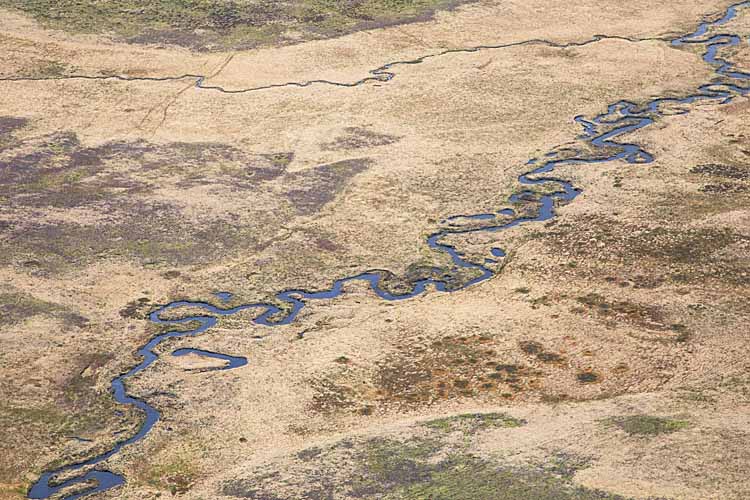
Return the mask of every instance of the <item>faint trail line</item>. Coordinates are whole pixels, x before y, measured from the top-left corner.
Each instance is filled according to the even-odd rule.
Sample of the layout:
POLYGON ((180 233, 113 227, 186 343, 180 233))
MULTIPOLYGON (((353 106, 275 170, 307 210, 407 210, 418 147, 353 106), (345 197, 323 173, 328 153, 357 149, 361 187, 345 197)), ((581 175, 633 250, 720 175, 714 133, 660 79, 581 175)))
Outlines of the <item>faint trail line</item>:
POLYGON ((395 27, 394 31, 395 31, 416 43, 417 45, 422 47, 426 49, 428 47, 424 40, 424 39, 418 37, 410 33, 401 27, 395 27))
MULTIPOLYGON (((149 109, 146 114, 138 123, 135 128, 142 131, 146 122, 151 116, 152 113, 161 108, 168 108, 176 99, 176 97, 196 85, 193 83, 179 90, 174 98, 168 96, 163 99, 157 104, 149 109)), ((158 81, 162 82, 167 81, 178 81, 189 77, 186 76, 176 78, 166 77, 161 79, 145 78, 145 81, 158 81)), ((219 67, 219 69, 213 72, 211 76, 218 75, 232 59, 235 55, 230 55, 219 67)), ((166 119, 166 112, 164 110, 161 122, 156 126, 152 132, 152 136, 166 119)), ((119 80, 131 77, 113 77, 107 76, 99 79, 108 79, 115 78, 119 80)), ((141 81, 141 79, 137 78, 127 81, 141 81)), ((91 78, 85 77, 86 80, 91 78)))
MULTIPOLYGON (((161 118, 154 128, 151 132, 151 136, 155 135, 158 129, 163 125, 167 118, 169 108, 174 105, 181 95, 195 86, 196 85, 191 84, 184 87, 180 90, 164 105, 161 118)), ((215 71, 210 74, 207 78, 212 78, 218 75, 224 70, 234 57, 234 54, 231 54, 223 61, 215 71)))
POLYGON ((490 59, 476 67, 478 70, 482 70, 486 68, 494 62, 494 58, 490 58, 490 59))

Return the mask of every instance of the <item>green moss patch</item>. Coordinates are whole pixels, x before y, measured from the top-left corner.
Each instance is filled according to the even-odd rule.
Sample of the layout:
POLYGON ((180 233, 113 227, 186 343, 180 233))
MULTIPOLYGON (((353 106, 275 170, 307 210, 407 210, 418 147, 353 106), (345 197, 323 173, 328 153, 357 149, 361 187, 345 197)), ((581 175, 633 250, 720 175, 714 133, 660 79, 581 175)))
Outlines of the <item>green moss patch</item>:
POLYGON ((144 473, 144 479, 147 484, 156 488, 169 491, 173 495, 185 493, 191 489, 197 477, 197 472, 191 462, 183 458, 177 458, 165 464, 152 464, 144 473))
POLYGON ((625 498, 601 491, 574 485, 568 477, 559 475, 544 467, 505 467, 468 455, 452 455, 436 466, 428 481, 406 486, 397 491, 390 492, 384 498, 392 500, 459 499, 468 500, 612 500, 625 498))
POLYGON ((685 420, 678 420, 660 417, 645 415, 636 415, 634 416, 627 416, 615 417, 606 421, 610 424, 624 431, 630 436, 653 436, 675 432, 689 427, 690 423, 685 420))
MULTIPOLYGON (((495 459, 478 457, 469 453, 466 445, 453 443, 440 434, 429 437, 392 438, 382 437, 363 440, 345 440, 324 449, 316 448, 300 452, 290 465, 271 463, 259 467, 248 476, 225 482, 220 489, 222 496, 237 498, 272 499, 303 498, 316 499, 333 498, 395 500, 574 500, 619 500, 623 498, 603 491, 577 486, 573 482, 574 472, 588 466, 588 461, 564 454, 555 454, 540 463, 511 465, 495 459)), ((508 417, 498 417, 504 422, 508 417)))
POLYGON ((358 457, 361 479, 354 482, 352 494, 356 497, 378 495, 393 489, 399 488, 404 485, 427 480, 431 474, 431 466, 428 460, 441 449, 440 442, 422 439, 415 439, 404 441, 389 439, 374 439, 365 443, 364 449, 358 457))
POLYGON ((526 424, 525 420, 516 418, 502 413, 478 413, 474 414, 466 414, 437 419, 428 421, 423 424, 427 428, 449 432, 460 431, 469 433, 473 433, 477 431, 492 428, 513 428, 520 427, 526 424))
POLYGON ((450 8, 460 2, 448 0, 357 0, 353 1, 323 0, 132 0, 113 1, 98 0, 0 0, 0 7, 15 9, 25 13, 48 27, 82 33, 110 33, 137 43, 168 43, 200 50, 250 47, 295 41, 301 38, 322 38, 340 35, 357 30, 427 19, 438 9, 450 8))

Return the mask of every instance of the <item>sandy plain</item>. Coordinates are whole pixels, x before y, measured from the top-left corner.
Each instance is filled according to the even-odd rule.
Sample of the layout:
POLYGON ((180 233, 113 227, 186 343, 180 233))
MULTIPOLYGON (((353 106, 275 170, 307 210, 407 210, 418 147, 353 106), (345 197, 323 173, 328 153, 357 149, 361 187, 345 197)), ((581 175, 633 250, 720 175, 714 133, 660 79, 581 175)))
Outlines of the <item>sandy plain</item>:
MULTIPOLYGON (((415 23, 355 32, 332 38, 231 50, 198 51, 176 46, 126 43, 117 37, 56 31, 15 11, 3 11, 0 140, 0 255, 2 343, 0 495, 20 499, 42 471, 98 453, 137 429, 142 415, 113 403, 109 381, 138 362, 135 350, 158 332, 146 315, 159 305, 183 298, 220 303, 213 292, 232 291, 231 305, 260 300, 288 287, 323 289, 336 279, 370 269, 385 269, 406 280, 423 269, 448 263, 424 244, 447 216, 495 211, 506 206, 528 159, 577 144, 576 115, 594 116, 619 99, 641 102, 660 95, 686 95, 715 76, 697 49, 672 47, 668 40, 721 13, 730 3, 568 2, 535 1, 471 3, 415 23), (324 83, 235 92, 270 85, 317 80, 352 84, 385 64, 459 49, 529 42, 522 45, 449 53, 387 68, 394 77, 350 87, 324 83)), ((485 236, 454 236, 450 242, 478 259, 497 246, 509 251, 493 279, 453 294, 433 292, 400 303, 385 303, 357 284, 337 300, 312 304, 292 325, 272 329, 251 325, 252 314, 231 316, 199 338, 172 341, 158 362, 129 383, 129 392, 157 407, 163 418, 146 438, 107 461, 106 468, 125 475, 127 483, 100 498, 400 498, 746 498, 748 394, 747 336, 750 241, 748 100, 739 97, 731 104, 703 103, 628 136, 656 157, 648 166, 613 162, 562 171, 583 192, 552 221, 485 236), (169 357, 180 346, 247 356, 249 365, 229 371, 207 371, 215 362, 195 356, 169 357)), ((741 69, 750 67, 747 44, 726 51, 741 69)), ((747 37, 749 12, 725 27, 747 37)))

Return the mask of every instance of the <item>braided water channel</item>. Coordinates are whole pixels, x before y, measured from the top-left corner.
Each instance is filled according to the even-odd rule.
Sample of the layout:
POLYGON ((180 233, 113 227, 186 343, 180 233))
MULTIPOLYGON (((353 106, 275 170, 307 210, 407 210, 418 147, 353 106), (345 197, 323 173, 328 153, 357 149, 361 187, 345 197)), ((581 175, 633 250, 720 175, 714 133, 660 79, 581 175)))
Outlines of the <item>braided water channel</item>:
MULTIPOLYGON (((703 60, 715 69, 715 78, 687 96, 657 98, 640 105, 625 100, 609 105, 606 112, 592 118, 577 116, 575 120, 584 130, 577 139, 588 145, 593 154, 552 151, 540 159, 528 160, 530 170, 518 177, 520 185, 553 187, 554 191, 542 195, 526 188, 509 197, 508 204, 523 202, 536 204, 535 215, 519 216, 513 208, 501 208, 497 212, 454 216, 446 219, 447 227, 428 236, 426 242, 430 249, 447 254, 452 262, 446 269, 414 282, 411 291, 401 294, 390 293, 383 284, 388 273, 378 270, 364 272, 337 280, 326 290, 289 289, 277 292, 274 303, 251 303, 225 309, 205 302, 175 301, 150 313, 150 320, 156 324, 187 328, 172 330, 154 337, 136 352, 142 361, 128 371, 112 380, 111 389, 117 403, 138 408, 146 415, 136 434, 117 443, 110 449, 90 459, 44 472, 28 491, 28 498, 45 499, 59 495, 69 500, 105 491, 125 483, 124 476, 97 467, 126 447, 144 439, 160 419, 160 412, 145 401, 129 395, 124 382, 150 366, 160 357, 156 349, 169 338, 198 336, 215 326, 219 318, 248 310, 258 311, 252 323, 268 327, 291 324, 308 302, 337 298, 343 294, 345 286, 352 282, 363 282, 380 298, 387 301, 408 300, 433 289, 439 292, 454 293, 491 278, 496 273, 487 265, 505 257, 505 251, 496 247, 482 263, 472 262, 453 246, 442 242, 446 236, 484 232, 495 233, 528 223, 546 221, 556 216, 556 206, 572 201, 581 191, 566 180, 551 175, 560 167, 623 161, 629 164, 649 164, 654 158, 640 145, 616 141, 621 137, 650 125, 660 118, 690 112, 689 105, 699 101, 726 104, 738 97, 750 94, 750 86, 741 83, 750 81, 750 74, 736 69, 734 63, 718 56, 720 50, 747 42, 742 36, 730 33, 709 34, 714 28, 719 29, 736 17, 741 10, 750 8, 750 0, 731 5, 718 19, 702 22, 695 31, 670 41, 673 46, 702 45, 705 49, 703 60), (185 307, 202 310, 202 314, 163 320, 164 313, 185 307), (459 272, 471 277, 459 283, 449 278, 459 272), (461 227, 460 220, 480 221, 480 226, 461 227), (63 474, 67 479, 56 480, 63 474)), ((191 354, 227 361, 219 370, 238 368, 247 364, 247 358, 183 347, 172 352, 176 356, 191 354)), ((376 70, 382 72, 401 62, 387 64, 376 70)), ((218 297, 226 301, 232 296, 225 294, 218 297)), ((201 87, 203 79, 199 77, 196 86, 201 87)), ((472 52, 479 48, 458 50, 472 52)))

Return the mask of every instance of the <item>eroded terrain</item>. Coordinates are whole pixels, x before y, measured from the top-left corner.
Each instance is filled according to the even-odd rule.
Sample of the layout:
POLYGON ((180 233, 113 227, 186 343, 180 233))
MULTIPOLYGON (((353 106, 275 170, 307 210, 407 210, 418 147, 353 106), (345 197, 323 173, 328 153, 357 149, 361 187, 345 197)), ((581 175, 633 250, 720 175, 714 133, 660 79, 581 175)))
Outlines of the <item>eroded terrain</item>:
MULTIPOLYGON (((724 15, 731 2, 573 2, 564 6, 538 0, 522 2, 353 2, 345 9, 332 2, 133 2, 2 2, 0 142, 0 308, 2 335, 0 497, 25 498, 42 473, 98 456, 144 429, 144 412, 115 401, 109 383, 143 361, 137 349, 169 329, 148 314, 175 300, 203 301, 224 309, 260 301, 286 308, 276 294, 288 289, 325 290, 336 280, 375 269, 382 291, 407 295, 422 280, 434 280, 425 292, 407 300, 384 301, 363 281, 347 283, 340 297, 309 301, 292 322, 278 326, 257 325, 257 308, 226 315, 196 338, 169 338, 154 348, 159 359, 125 381, 127 392, 161 413, 146 435, 101 462, 61 475, 67 479, 95 468, 124 477, 125 484, 96 493, 101 498, 339 498, 448 499, 605 498, 740 499, 749 496, 747 323, 750 280, 750 103, 738 86, 729 97, 663 105, 653 124, 616 138, 639 146, 654 159, 561 165, 553 173, 582 191, 575 199, 555 201, 555 217, 501 231, 458 232, 442 239, 493 275, 470 287, 478 268, 456 268, 449 255, 424 242, 438 230, 479 229, 539 213, 539 199, 560 186, 517 182, 536 158, 573 158, 615 154, 582 138, 582 124, 622 99, 642 106, 656 98, 693 96, 704 83, 740 85, 703 58, 707 45, 673 45, 672 40, 724 15), (231 369, 204 352, 247 358, 247 365, 231 369), (204 350, 173 357, 181 347, 204 350)), ((731 33, 742 42, 716 48, 737 72, 750 71, 750 8, 740 7, 732 20, 708 28, 704 38, 731 33)), ((63 498, 96 485, 92 482, 67 485, 49 498, 63 498)), ((166 320, 204 314, 195 306, 165 312, 166 320)))

